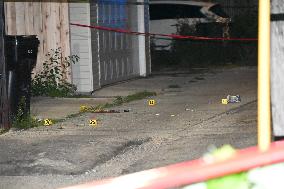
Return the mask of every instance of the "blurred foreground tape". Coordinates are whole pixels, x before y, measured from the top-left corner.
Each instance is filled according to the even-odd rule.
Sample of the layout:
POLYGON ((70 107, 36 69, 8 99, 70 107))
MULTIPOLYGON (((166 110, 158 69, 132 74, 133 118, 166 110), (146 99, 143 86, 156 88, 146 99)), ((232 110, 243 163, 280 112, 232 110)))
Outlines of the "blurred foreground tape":
POLYGON ((49 119, 44 119, 44 126, 48 126, 52 125, 52 121, 49 119))
POLYGON ((99 181, 94 181, 79 185, 65 188, 63 189, 147 189, 168 188, 199 189, 246 189, 250 188, 267 189, 283 189, 284 159, 284 141, 279 141, 271 144, 270 148, 266 151, 262 152, 256 147, 251 147, 240 150, 235 150, 229 146, 225 145, 223 148, 215 150, 211 153, 209 158, 203 158, 171 165, 164 167, 156 168, 148 170, 99 181), (191 185, 196 183, 195 187, 191 185))

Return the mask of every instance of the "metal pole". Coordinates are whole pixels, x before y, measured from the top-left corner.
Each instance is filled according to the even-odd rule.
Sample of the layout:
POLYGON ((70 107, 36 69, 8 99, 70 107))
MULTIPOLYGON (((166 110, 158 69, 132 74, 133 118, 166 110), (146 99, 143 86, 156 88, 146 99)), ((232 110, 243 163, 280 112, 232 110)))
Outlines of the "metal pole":
POLYGON ((259 150, 264 151, 268 150, 270 145, 271 137, 271 120, 270 97, 270 0, 259 0, 259 19, 258 23, 259 25, 258 32, 259 30, 258 36, 259 40, 258 41, 258 144, 259 150))

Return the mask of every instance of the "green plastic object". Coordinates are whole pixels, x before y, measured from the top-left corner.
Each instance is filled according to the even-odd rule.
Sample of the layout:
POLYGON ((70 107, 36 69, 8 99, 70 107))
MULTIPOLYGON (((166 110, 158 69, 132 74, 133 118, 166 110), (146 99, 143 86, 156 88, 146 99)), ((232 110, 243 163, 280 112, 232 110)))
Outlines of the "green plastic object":
POLYGON ((249 181, 248 181, 247 177, 247 173, 243 172, 245 173, 242 173, 231 175, 216 179, 213 179, 206 182, 207 186, 207 189, 249 189, 250 187, 249 181))

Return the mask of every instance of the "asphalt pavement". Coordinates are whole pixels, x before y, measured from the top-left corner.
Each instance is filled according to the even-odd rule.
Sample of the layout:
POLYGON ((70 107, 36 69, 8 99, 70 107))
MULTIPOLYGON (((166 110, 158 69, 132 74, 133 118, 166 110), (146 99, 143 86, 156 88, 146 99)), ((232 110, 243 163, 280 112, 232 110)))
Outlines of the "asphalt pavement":
POLYGON ((123 94, 130 89, 136 91, 141 89, 150 91, 159 90, 158 96, 125 104, 116 109, 129 109, 130 112, 121 113, 93 114, 88 113, 68 119, 64 122, 48 127, 35 128, 24 131, 11 131, 0 136, 0 188, 10 189, 31 188, 56 188, 104 178, 117 176, 147 169, 199 158, 210 149, 225 144, 230 144, 236 148, 243 148, 256 145, 256 109, 257 69, 253 67, 240 67, 242 68, 208 70, 205 72, 157 75, 147 78, 126 82, 106 88, 105 91, 119 91, 123 94), (221 104, 221 99, 229 95, 240 95, 242 101, 238 103, 225 105, 221 104), (96 119, 99 124, 94 127, 89 125, 89 119, 96 119), (157 102, 155 106, 148 106, 149 99, 153 99, 157 102))

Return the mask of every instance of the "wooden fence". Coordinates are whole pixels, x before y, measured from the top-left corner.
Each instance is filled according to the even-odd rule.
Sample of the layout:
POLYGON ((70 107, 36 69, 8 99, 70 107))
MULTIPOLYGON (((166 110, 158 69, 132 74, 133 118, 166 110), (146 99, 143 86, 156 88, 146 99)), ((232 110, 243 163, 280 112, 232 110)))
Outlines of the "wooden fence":
MULTIPOLYGON (((62 48, 63 56, 70 56, 70 44, 69 17, 69 6, 67 0, 51 1, 40 0, 35 2, 31 1, 22 2, 18 1, 5 1, 5 9, 6 31, 7 35, 37 35, 40 41, 40 42, 36 72, 42 68, 42 64, 45 59, 45 55, 52 49, 60 47, 62 48)), ((70 80, 70 74, 68 77, 70 80)))

